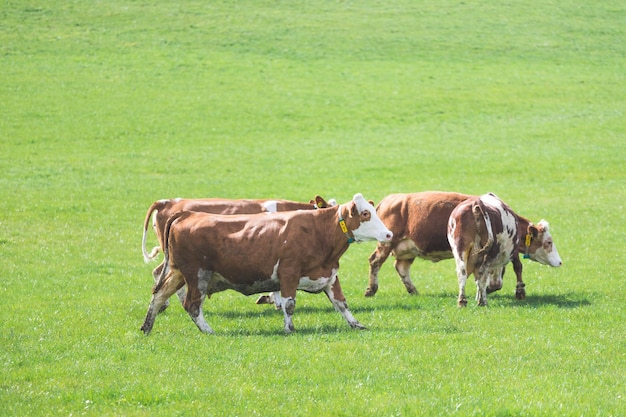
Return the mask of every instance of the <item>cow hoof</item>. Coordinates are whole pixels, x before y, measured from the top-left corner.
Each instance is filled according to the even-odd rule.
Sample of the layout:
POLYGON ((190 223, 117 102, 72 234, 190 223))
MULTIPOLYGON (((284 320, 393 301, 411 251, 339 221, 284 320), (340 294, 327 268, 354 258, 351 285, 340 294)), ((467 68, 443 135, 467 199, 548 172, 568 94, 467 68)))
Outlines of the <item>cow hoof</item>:
POLYGON ((409 294, 409 295, 414 296, 419 294, 417 290, 415 289, 411 289, 413 290, 407 290, 409 294))
POLYGON ((256 300, 256 304, 274 304, 272 301, 270 296, 266 295, 262 295, 256 300))
POLYGON ((368 287, 365 292, 364 295, 366 297, 371 297, 375 296, 376 293, 378 289, 377 287, 368 287))
POLYGON ((525 288, 525 284, 522 283, 517 285, 515 295, 516 299, 521 300, 525 299, 526 295, 525 288))
POLYGON ((350 323, 351 328, 361 330, 367 330, 367 327, 364 326, 357 322, 355 323, 350 323))
POLYGON ((467 299, 463 298, 465 299, 459 299, 457 303, 457 304, 459 308, 463 308, 467 306, 467 299))

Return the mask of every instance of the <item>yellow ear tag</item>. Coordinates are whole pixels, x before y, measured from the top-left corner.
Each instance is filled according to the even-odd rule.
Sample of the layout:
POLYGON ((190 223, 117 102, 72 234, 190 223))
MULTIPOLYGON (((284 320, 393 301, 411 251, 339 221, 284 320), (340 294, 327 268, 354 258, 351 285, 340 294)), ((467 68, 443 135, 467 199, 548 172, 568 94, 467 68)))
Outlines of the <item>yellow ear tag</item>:
POLYGON ((317 204, 318 208, 322 208, 323 206, 323 204, 320 200, 317 204))
POLYGON ((340 227, 343 233, 347 233, 348 231, 345 221, 342 218, 339 222, 340 227))
POLYGON ((532 236, 529 234, 526 235, 525 244, 528 248, 529 245, 530 247, 531 241, 532 236))

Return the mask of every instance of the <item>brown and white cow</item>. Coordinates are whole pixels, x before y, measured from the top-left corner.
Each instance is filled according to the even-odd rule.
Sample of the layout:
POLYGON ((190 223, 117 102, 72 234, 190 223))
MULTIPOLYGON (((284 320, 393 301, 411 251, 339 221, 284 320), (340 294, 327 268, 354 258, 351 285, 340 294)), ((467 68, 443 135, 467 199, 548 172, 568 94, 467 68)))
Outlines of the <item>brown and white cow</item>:
POLYGON ((165 266, 153 290, 153 294, 142 329, 146 335, 151 331, 157 314, 165 301, 184 284, 189 288, 183 306, 203 333, 214 333, 203 316, 202 305, 206 296, 221 291, 232 289, 246 295, 263 292, 280 290, 283 299, 284 329, 288 334, 294 330, 292 319, 295 307, 296 290, 318 293, 324 291, 333 305, 353 328, 363 328, 349 310, 337 276, 340 258, 352 242, 376 240, 382 242, 391 240, 392 234, 379 219, 373 206, 365 200, 361 194, 356 194, 352 201, 333 208, 265 214, 227 216, 196 212, 185 212, 172 216, 167 223, 164 235, 165 266))
POLYGON ((163 247, 162 240, 164 229, 168 218, 175 213, 185 211, 194 211, 228 215, 239 214, 252 214, 266 212, 272 212, 298 210, 305 210, 328 207, 328 203, 321 196, 316 196, 315 200, 311 200, 307 203, 285 200, 255 199, 228 199, 216 198, 194 199, 164 199, 156 201, 150 206, 145 216, 142 243, 142 250, 145 263, 149 262, 155 258, 163 247), (159 244, 148 254, 146 246, 148 229, 151 217, 153 221, 153 225, 159 244))
MULTIPOLYGON (((386 197, 377 205, 377 212, 380 218, 394 234, 391 244, 378 243, 376 250, 369 257, 369 283, 365 296, 374 296, 378 289, 378 272, 391 253, 395 258, 395 267, 409 294, 418 294, 410 276, 410 268, 415 258, 420 258, 436 262, 454 257, 447 236, 448 221, 451 213, 458 205, 473 196, 452 192, 430 191, 405 194, 393 194, 386 197)), ((519 250, 526 254, 525 237, 528 234, 534 235, 529 249, 529 255, 536 253, 542 238, 543 222, 536 226, 521 216, 517 216, 519 224, 518 234, 525 239, 520 243, 519 250)), ((518 257, 513 257, 514 270, 517 276, 516 298, 521 299, 525 298, 525 285, 522 279, 522 264, 518 257)), ((488 293, 501 288, 501 281, 489 284, 488 293)))
POLYGON ((462 307, 466 306, 465 285, 469 275, 474 274, 477 286, 476 300, 478 305, 487 305, 487 293, 501 288, 504 268, 509 261, 513 261, 515 271, 521 275, 521 263, 518 258, 521 245, 527 258, 555 267, 563 264, 551 237, 548 224, 543 220, 536 226, 516 214, 494 194, 490 193, 484 195, 470 198, 458 205, 452 212, 449 219, 447 236, 456 262, 456 268, 459 286, 458 305, 462 307))
MULTIPOLYGON (((194 211, 228 215, 241 214, 270 213, 279 211, 306 210, 329 207, 335 205, 334 201, 328 202, 320 196, 316 196, 314 200, 311 200, 307 203, 280 199, 276 200, 264 199, 226 199, 216 198, 194 199, 164 199, 156 201, 150 206, 145 215, 142 242, 142 250, 145 263, 149 262, 155 258, 163 247, 163 234, 167 220, 175 213, 186 211, 194 211), (149 254, 146 247, 148 229, 151 217, 159 245, 154 247, 149 254)), ((278 293, 260 297, 257 303, 274 303, 280 308, 280 297, 278 293)), ((163 262, 153 269, 153 278, 156 283, 163 267, 163 262)), ((177 293, 179 300, 183 303, 186 291, 184 286, 177 293)), ((163 305, 162 311, 166 309, 170 301, 163 305)))
POLYGON ((369 283, 364 296, 374 296, 378 289, 378 274, 381 267, 391 253, 395 258, 394 266, 409 294, 417 294, 417 290, 410 277, 410 268, 415 258, 421 258, 434 262, 452 258, 452 254, 446 233, 448 220, 450 214, 458 204, 470 197, 470 195, 448 192, 431 191, 427 192, 393 194, 385 197, 377 206, 377 213, 380 218, 394 234, 392 243, 378 243, 376 250, 369 256, 369 283))

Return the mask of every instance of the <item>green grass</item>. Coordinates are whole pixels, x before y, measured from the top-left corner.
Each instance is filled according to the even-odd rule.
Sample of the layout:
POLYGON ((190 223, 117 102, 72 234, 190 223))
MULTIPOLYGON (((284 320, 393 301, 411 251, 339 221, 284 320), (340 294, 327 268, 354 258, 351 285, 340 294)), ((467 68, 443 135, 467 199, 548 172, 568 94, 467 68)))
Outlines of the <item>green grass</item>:
POLYGON ((626 196, 626 64, 624 40, 624 5, 618 1, 444 2, 205 2, 73 2, 8 1, 0 6, 0 309, 0 416, 67 415, 293 415, 374 416, 427 415, 616 416, 626 414, 626 346, 624 201, 626 196), (387 194, 437 189, 476 193, 494 192, 531 220, 548 219, 564 265, 559 270, 525 262, 526 301, 514 300, 514 277, 509 267, 502 292, 489 295, 489 307, 457 309, 454 263, 416 261, 411 271, 420 295, 409 297, 388 261, 380 272, 380 289, 375 299, 363 298, 372 243, 353 246, 343 258, 340 276, 351 310, 368 331, 352 331, 323 295, 298 294, 294 335, 283 336, 282 314, 233 292, 218 293, 204 305, 207 318, 217 335, 202 336, 177 302, 158 318, 149 338, 139 332, 150 297, 152 265, 143 264, 140 247, 143 216, 153 200, 172 197, 262 197, 307 200, 318 194, 345 202, 357 191, 377 201, 387 194))

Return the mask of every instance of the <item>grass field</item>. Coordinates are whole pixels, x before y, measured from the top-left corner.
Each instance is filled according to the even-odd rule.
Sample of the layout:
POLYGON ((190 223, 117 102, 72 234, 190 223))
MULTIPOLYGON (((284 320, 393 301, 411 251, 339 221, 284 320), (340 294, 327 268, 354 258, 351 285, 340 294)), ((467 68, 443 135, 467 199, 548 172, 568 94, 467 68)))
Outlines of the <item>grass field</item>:
POLYGON ((232 1, 8 1, 0 7, 0 416, 269 416, 412 416, 417 415, 626 416, 625 200, 626 196, 626 5, 618 1, 418 2, 232 1), (342 259, 341 282, 354 315, 368 330, 352 331, 323 295, 298 294, 294 335, 284 336, 282 314, 234 292, 219 293, 205 303, 205 314, 217 335, 203 336, 177 302, 158 318, 149 338, 139 331, 150 299, 152 265, 143 264, 140 246, 143 217, 153 200, 173 197, 284 198, 305 201, 318 194, 344 202, 358 192, 376 201, 391 193, 444 189, 476 194, 493 191, 531 221, 548 220, 564 264, 559 270, 524 261, 527 300, 514 300, 515 276, 508 270, 502 291, 489 296, 489 307, 457 309, 454 263, 416 261, 411 271, 420 295, 408 296, 389 261, 382 267, 377 297, 363 298, 373 242, 352 246, 342 259))

